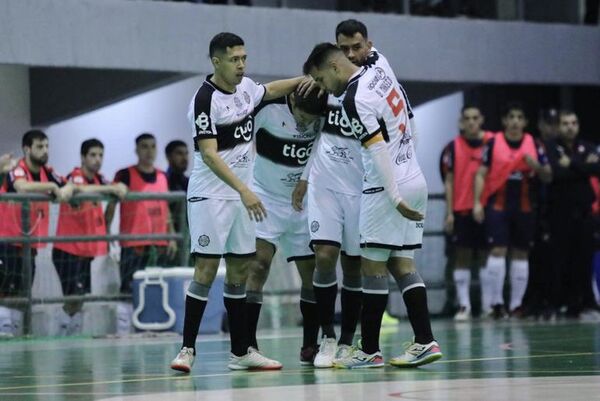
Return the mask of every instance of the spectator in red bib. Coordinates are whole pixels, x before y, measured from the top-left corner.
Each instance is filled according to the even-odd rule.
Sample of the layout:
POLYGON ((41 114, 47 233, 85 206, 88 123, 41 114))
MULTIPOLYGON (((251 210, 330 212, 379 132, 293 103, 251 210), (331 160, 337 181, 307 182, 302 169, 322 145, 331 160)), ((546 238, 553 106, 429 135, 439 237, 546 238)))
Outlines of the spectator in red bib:
MULTIPOLYGON (((53 247, 52 259, 59 277, 64 295, 81 295, 91 292, 91 263, 94 258, 108 253, 108 245, 106 241, 95 241, 93 242, 56 242, 53 247)), ((103 143, 96 139, 90 139, 83 142, 81 146, 81 167, 75 167, 66 179, 75 186, 78 192, 112 194, 122 199, 127 192, 127 188, 122 182, 110 185, 100 173, 104 152, 103 143)), ((106 235, 106 226, 103 209, 100 202, 85 201, 75 204, 61 204, 56 236, 99 235, 106 235)), ((63 305, 64 315, 61 320, 61 324, 65 329, 67 334, 77 333, 81 328, 82 319, 81 312, 82 302, 70 302, 63 305)))
MULTIPOLYGON (((42 193, 52 195, 59 202, 68 201, 73 193, 74 187, 47 165, 48 159, 49 142, 46 134, 39 130, 30 130, 23 135, 22 146, 24 156, 10 172, 0 187, 0 193, 42 193)), ((12 243, 0 243, 0 296, 24 296, 31 283, 26 283, 23 268, 24 245, 16 241, 12 243)), ((19 237, 24 235, 24 229, 21 219, 21 204, 17 202, 0 201, 0 237, 19 237)), ((27 228, 30 235, 35 237, 48 235, 49 218, 49 203, 45 202, 31 202, 30 207, 30 224, 27 228)), ((18 333, 21 312, 0 306, 0 332, 7 334, 13 334, 18 333)), ((46 247, 47 243, 41 242, 31 244, 32 250, 32 280, 35 273, 35 262, 34 258, 38 249, 46 247)))
POLYGON ((483 130, 484 117, 477 106, 467 105, 462 109, 460 121, 462 132, 444 148, 442 159, 442 169, 444 178, 446 202, 445 230, 450 235, 450 239, 455 248, 455 265, 453 274, 459 306, 454 320, 461 321, 468 321, 471 317, 471 304, 469 291, 471 278, 471 267, 475 262, 479 267, 487 245, 485 241, 485 232, 483 224, 475 221, 472 214, 473 202, 473 184, 475 175, 480 166, 483 146, 495 135, 491 132, 483 130))
POLYGON ((484 148, 482 164, 475 177, 473 215, 475 220, 480 223, 485 220, 487 241, 491 249, 485 268, 480 273, 483 289, 482 309, 484 313, 491 313, 496 318, 506 317, 503 296, 503 287, 506 274, 507 253, 510 249, 511 264, 510 269, 511 294, 510 307, 511 315, 522 316, 522 300, 527 287, 529 271, 528 252, 533 243, 535 226, 534 203, 536 199, 535 191, 537 183, 536 177, 546 182, 551 179, 551 172, 543 147, 537 144, 529 133, 524 132, 527 122, 523 107, 517 103, 511 103, 506 107, 502 120, 504 131, 495 135, 484 148))

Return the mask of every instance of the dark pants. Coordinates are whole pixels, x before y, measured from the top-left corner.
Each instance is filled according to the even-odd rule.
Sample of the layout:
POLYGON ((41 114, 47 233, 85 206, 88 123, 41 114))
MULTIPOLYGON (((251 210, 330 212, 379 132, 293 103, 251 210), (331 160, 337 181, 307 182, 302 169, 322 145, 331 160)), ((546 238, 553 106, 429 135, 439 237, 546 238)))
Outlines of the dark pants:
POLYGON ((58 249, 54 248, 52 254, 52 259, 61 283, 63 295, 83 295, 91 292, 91 263, 94 258, 88 257, 83 257, 71 254, 58 249))
POLYGON ((566 303, 569 315, 576 316, 593 301, 593 294, 591 286, 591 270, 593 255, 593 222, 589 213, 582 213, 572 207, 558 207, 550 214, 552 255, 552 262, 546 275, 545 298, 553 301, 555 309, 566 303))
POLYGON ((132 293, 132 282, 134 273, 139 270, 143 269, 151 263, 155 266, 168 266, 167 247, 163 246, 148 246, 122 247, 121 250, 120 270, 121 284, 120 293, 128 294, 132 293))
POLYGON ((23 248, 13 246, 8 244, 0 243, 0 296, 26 296, 28 288, 33 282, 35 271, 35 260, 36 250, 32 249, 31 253, 32 267, 31 283, 25 283, 25 274, 23 268, 23 248))

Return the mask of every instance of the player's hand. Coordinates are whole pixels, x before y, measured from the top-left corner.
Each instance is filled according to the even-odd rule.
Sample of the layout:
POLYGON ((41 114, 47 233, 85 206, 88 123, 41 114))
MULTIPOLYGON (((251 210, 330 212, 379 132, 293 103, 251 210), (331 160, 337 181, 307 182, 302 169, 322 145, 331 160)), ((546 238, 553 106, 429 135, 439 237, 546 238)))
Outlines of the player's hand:
POLYGON ((59 202, 68 202, 71 198, 73 195, 75 188, 74 184, 68 183, 65 185, 61 188, 60 187, 56 193, 55 191, 56 199, 59 202))
POLYGON ((167 247, 167 256, 169 259, 173 259, 177 254, 178 249, 178 245, 176 241, 174 240, 170 240, 167 247))
POLYGON ((472 212, 474 220, 478 223, 483 223, 485 216, 484 210, 482 205, 480 204, 482 203, 478 203, 476 204, 475 204, 472 212))
POLYGON ((420 221, 424 219, 424 214, 423 214, 416 210, 411 208, 406 202, 402 201, 396 207, 397 211, 401 213, 401 215, 410 220, 415 221, 420 221))
POLYGON ((535 159, 530 156, 528 154, 524 156, 525 161, 528 165, 528 166, 534 170, 536 170, 541 166, 539 162, 535 159))
POLYGON ((448 213, 446 216, 444 224, 444 229, 447 234, 451 234, 453 233, 454 225, 454 214, 452 213, 448 213))
POLYGON ((309 94, 315 89, 318 88, 319 90, 318 97, 324 96, 325 92, 314 80, 310 75, 306 75, 300 83, 297 88, 297 92, 300 96, 305 97, 309 94))
POLYGON ((112 185, 113 191, 113 195, 115 195, 119 200, 123 200, 125 197, 128 191, 128 187, 124 184, 120 182, 112 185))
POLYGON ((267 212, 259 198, 251 190, 247 189, 240 193, 241 200, 248 212, 250 219, 254 220, 258 222, 262 221, 263 219, 267 217, 267 212))
POLYGON ((294 209, 299 212, 303 210, 303 200, 305 195, 307 191, 308 182, 305 180, 299 180, 294 189, 292 193, 292 205, 294 209))
POLYGON ((10 154, 5 154, 0 156, 0 174, 5 174, 9 172, 16 167, 18 163, 17 159, 13 158, 12 154, 8 153, 10 154))
POLYGON ((559 161, 559 165, 564 168, 568 168, 570 166, 571 162, 570 158, 564 154, 560 157, 559 161))

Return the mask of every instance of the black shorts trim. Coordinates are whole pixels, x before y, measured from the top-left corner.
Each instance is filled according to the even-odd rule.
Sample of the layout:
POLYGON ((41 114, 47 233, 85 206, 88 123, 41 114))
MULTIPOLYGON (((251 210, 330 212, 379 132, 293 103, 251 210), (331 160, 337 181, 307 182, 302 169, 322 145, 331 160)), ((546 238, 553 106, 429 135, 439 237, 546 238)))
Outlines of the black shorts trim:
POLYGON ((341 254, 341 255, 351 259, 356 259, 360 260, 361 256, 359 255, 349 255, 344 251, 342 249, 341 254))
POLYGON ((258 237, 256 237, 256 240, 260 240, 265 242, 270 245, 273 249, 273 253, 275 253, 277 250, 277 245, 266 239, 258 237))
POLYGON ((298 261, 314 259, 316 255, 312 254, 311 255, 297 256, 288 257, 287 260, 287 262, 298 261))
POLYGON ((243 254, 231 253, 227 253, 222 256, 225 258, 248 258, 256 256, 256 252, 252 252, 252 253, 243 254))
POLYGON ((314 245, 325 245, 334 246, 340 248, 341 248, 341 243, 340 243, 336 241, 328 240, 311 240, 309 244, 309 248, 314 251, 314 245))
POLYGON ((422 248, 422 244, 413 244, 400 246, 388 244, 375 243, 371 242, 367 242, 365 243, 361 243, 360 246, 362 248, 373 248, 388 249, 397 251, 406 250, 411 250, 420 249, 422 248))
POLYGON ((196 252, 192 252, 191 255, 195 257, 199 257, 209 259, 221 259, 223 255, 219 254, 212 254, 196 252))

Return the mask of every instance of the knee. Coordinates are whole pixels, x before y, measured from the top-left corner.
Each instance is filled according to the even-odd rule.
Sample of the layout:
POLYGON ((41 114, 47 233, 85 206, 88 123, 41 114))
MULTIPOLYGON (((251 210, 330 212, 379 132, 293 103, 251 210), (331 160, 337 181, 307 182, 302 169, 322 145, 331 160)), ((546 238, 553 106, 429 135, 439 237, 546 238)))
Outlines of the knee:
POLYGON ((334 270, 336 266, 339 249, 335 247, 323 247, 315 246, 315 258, 317 269, 320 270, 326 269, 327 270, 334 270))
POLYGON ((258 260, 248 263, 248 276, 249 280, 264 283, 267 279, 270 269, 270 265, 264 261, 258 260))
POLYGON ((219 260, 215 260, 217 261, 213 261, 206 263, 197 263, 195 269, 194 276, 194 280, 199 283, 210 286, 214 280, 219 266, 219 260))
POLYGON ((505 257, 507 253, 507 249, 503 247, 493 247, 490 252, 490 256, 497 257, 505 257))

